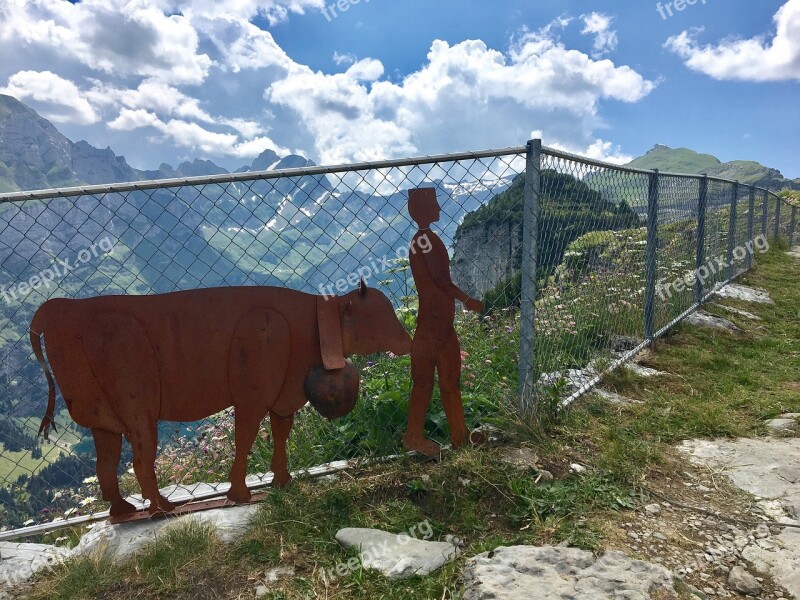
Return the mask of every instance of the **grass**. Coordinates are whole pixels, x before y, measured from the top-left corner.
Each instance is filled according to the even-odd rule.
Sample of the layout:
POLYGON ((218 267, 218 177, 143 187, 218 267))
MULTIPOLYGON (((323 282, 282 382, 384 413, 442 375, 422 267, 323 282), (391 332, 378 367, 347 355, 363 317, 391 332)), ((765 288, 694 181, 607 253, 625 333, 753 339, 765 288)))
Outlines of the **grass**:
POLYGON ((203 528, 177 529, 128 564, 115 566, 92 558, 73 562, 41 577, 28 596, 32 598, 141 598, 250 597, 272 567, 292 567, 294 572, 268 584, 267 598, 459 598, 459 574, 466 558, 502 545, 566 543, 595 551, 603 549, 605 527, 648 499, 648 478, 674 467, 674 445, 687 438, 761 434, 763 420, 787 411, 800 412, 800 286, 785 284, 800 281, 800 262, 778 250, 759 257, 757 268, 742 279, 743 283, 769 289, 777 305, 736 305, 758 315, 763 321, 749 321, 710 306, 706 309, 732 319, 747 332, 739 337, 681 326, 655 346, 644 362, 675 375, 647 381, 620 369, 605 380, 604 386, 643 403, 617 406, 590 396, 548 420, 521 419, 509 406, 514 387, 493 389, 509 367, 473 363, 480 395, 507 401, 506 415, 499 422, 513 443, 534 449, 540 458, 537 467, 514 467, 503 460, 504 446, 447 453, 440 462, 423 462, 407 456, 390 463, 352 471, 331 482, 298 481, 285 490, 270 490, 245 537, 230 546, 219 545, 203 528), (399 533, 427 519, 437 540, 451 533, 464 541, 463 557, 429 576, 390 582, 374 572, 360 568, 342 577, 329 576, 336 567, 354 556, 334 541, 340 527, 375 527, 399 533), (570 472, 573 462, 588 467, 582 476, 570 472), (540 480, 545 470, 555 478, 540 480))

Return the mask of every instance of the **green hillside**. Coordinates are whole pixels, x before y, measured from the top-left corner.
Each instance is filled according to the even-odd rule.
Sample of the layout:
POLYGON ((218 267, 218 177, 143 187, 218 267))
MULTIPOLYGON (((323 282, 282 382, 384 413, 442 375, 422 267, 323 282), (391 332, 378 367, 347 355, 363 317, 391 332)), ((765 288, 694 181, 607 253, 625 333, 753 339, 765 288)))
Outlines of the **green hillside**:
POLYGON ((791 180, 784 177, 780 171, 765 166, 755 161, 738 160, 724 163, 712 155, 699 153, 687 148, 672 148, 662 145, 657 145, 643 156, 632 161, 625 166, 647 170, 658 169, 665 172, 679 173, 702 174, 740 182, 747 185, 754 185, 776 191, 784 189, 800 189, 800 179, 791 180))
POLYGON ((687 148, 678 148, 674 149, 664 145, 657 145, 643 156, 632 161, 627 166, 634 168, 649 170, 657 169, 677 173, 702 173, 722 165, 721 161, 712 155, 708 154, 701 154, 687 148))

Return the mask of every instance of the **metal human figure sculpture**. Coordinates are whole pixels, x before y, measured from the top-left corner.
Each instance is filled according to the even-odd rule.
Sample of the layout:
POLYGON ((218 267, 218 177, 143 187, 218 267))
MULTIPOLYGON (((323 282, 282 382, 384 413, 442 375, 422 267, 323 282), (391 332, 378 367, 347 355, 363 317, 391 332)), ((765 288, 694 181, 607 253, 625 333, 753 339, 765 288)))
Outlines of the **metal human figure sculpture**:
POLYGON ((359 288, 342 297, 322 297, 276 287, 240 287, 196 290, 149 296, 111 296, 82 299, 54 299, 43 303, 31 322, 31 344, 49 384, 48 408, 39 430, 45 434, 53 423, 56 381, 75 422, 92 430, 97 454, 97 475, 104 500, 111 502, 111 517, 121 517, 137 510, 121 496, 117 475, 123 434, 132 446, 134 471, 151 514, 171 511, 176 507, 159 493, 155 472, 158 420, 195 422, 231 406, 235 407, 235 458, 230 474, 229 500, 245 503, 252 496, 245 483, 247 458, 263 418, 269 413, 274 442, 272 465, 275 486, 284 486, 290 481, 285 448, 295 413, 309 401, 325 418, 336 418, 352 411, 358 391, 358 374, 345 357, 352 354, 370 354, 386 350, 401 356, 411 351, 411 340, 386 296, 362 282, 359 288), (52 374, 45 361, 41 339, 43 335, 52 374))
POLYGON ((429 227, 441 217, 435 189, 423 188, 409 191, 408 211, 411 217, 420 228, 413 238, 409 255, 410 264, 419 297, 419 308, 411 352, 411 365, 412 389, 409 405, 408 428, 403 440, 404 448, 430 456, 439 456, 440 446, 424 436, 424 424, 434 385, 434 373, 438 372, 439 384, 444 410, 449 423, 452 447, 457 448, 468 442, 478 443, 484 440, 478 433, 470 434, 465 421, 460 389, 461 359, 460 343, 453 324, 455 315, 455 301, 459 300, 471 311, 480 312, 483 308, 482 302, 467 295, 452 282, 448 252, 443 242, 429 227), (429 251, 418 252, 418 247, 429 251))

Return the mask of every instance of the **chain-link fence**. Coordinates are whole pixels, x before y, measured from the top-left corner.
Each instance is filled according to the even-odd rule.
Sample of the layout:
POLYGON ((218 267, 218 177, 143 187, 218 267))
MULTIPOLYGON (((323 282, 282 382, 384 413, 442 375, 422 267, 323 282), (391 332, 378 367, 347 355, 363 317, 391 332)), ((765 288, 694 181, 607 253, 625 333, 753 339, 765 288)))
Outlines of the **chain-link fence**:
POLYGON ((793 240, 796 226, 790 205, 771 192, 734 182, 705 176, 644 171, 607 164, 539 146, 535 141, 528 146, 528 170, 535 175, 524 191, 523 210, 529 217, 529 227, 523 235, 533 238, 529 251, 522 256, 522 333, 520 368, 523 409, 534 407, 543 394, 551 396, 553 390, 569 403, 598 383, 602 374, 626 361, 696 309, 717 289, 748 270, 773 240, 793 240))
MULTIPOLYGON (((59 396, 56 415, 57 431, 46 441, 36 436, 47 403, 47 384, 30 348, 29 329, 35 310, 50 297, 77 298, 113 294, 142 295, 218 286, 282 286, 313 294, 347 293, 363 279, 389 296, 403 324, 414 331, 417 299, 408 263, 409 244, 416 230, 407 213, 408 189, 434 186, 442 209, 436 231, 450 250, 453 281, 470 295, 486 300, 485 315, 459 314, 456 324, 462 344, 464 406, 470 428, 496 416, 502 403, 522 396, 524 406, 543 392, 575 397, 596 383, 601 373, 626 359, 693 309, 715 288, 748 268, 768 237, 793 235, 792 211, 771 193, 717 179, 631 170, 546 149, 533 141, 528 147, 338 167, 307 166, 278 171, 0 195, 0 408, 0 497, 4 538, 40 532, 105 514, 95 474, 95 455, 91 432, 74 424, 59 396)), ((308 407, 298 413, 288 446, 290 468, 295 470, 344 459, 390 455, 400 451, 410 389, 408 357, 356 357, 362 376, 361 399, 349 417, 329 423, 308 407)), ((194 496, 224 493, 234 450, 233 420, 230 410, 195 423, 160 423, 157 470, 159 485, 194 496)), ((269 429, 264 426, 250 456, 251 484, 267 481, 271 452, 269 429)), ((427 435, 446 443, 448 423, 436 396, 426 423, 427 435)), ((131 468, 131 449, 125 445, 119 471, 125 494, 139 493, 131 468)))

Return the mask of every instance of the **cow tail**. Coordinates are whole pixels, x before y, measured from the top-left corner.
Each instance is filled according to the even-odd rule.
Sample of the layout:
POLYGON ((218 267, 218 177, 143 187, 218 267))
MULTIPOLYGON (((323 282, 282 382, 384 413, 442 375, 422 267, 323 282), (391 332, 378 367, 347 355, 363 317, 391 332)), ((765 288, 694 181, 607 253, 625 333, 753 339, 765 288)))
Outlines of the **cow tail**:
POLYGON ((40 332, 41 311, 38 311, 32 320, 30 331, 30 342, 37 360, 44 371, 48 385, 48 402, 46 412, 40 426, 38 434, 43 435, 45 439, 49 439, 49 429, 52 426, 54 432, 58 432, 54 421, 55 399, 55 383, 52 375, 45 360, 42 348, 41 339, 42 332, 40 332))

